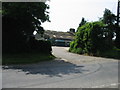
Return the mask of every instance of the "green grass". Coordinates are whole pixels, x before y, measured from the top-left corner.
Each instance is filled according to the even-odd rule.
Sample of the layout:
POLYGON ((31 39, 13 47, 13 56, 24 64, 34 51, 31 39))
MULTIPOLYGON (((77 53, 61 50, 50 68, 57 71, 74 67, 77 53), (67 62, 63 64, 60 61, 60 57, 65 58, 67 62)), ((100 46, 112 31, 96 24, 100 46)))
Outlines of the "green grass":
POLYGON ((55 56, 48 54, 33 53, 32 53, 24 53, 20 54, 6 54, 2 56, 2 63, 3 65, 16 64, 28 64, 35 63, 43 61, 53 60, 55 57, 55 56))
POLYGON ((120 59, 120 49, 115 48, 113 49, 105 52, 101 52, 99 55, 102 57, 111 58, 120 59))
MULTIPOLYGON (((113 49, 106 51, 100 52, 100 51, 97 53, 92 54, 94 53, 87 54, 89 53, 87 53, 81 54, 82 55, 92 56, 101 57, 109 58, 120 59, 120 49, 116 48, 113 48, 113 49)), ((71 51, 69 48, 69 52, 80 54, 80 51, 79 48, 77 52, 77 49, 73 49, 71 51)))

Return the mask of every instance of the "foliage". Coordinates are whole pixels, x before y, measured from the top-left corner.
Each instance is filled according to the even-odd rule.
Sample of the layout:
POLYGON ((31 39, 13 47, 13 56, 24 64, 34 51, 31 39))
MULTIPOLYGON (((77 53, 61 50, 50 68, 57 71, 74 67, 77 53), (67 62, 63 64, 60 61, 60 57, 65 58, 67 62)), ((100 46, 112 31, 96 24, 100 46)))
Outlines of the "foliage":
POLYGON ((2 12, 3 30, 2 34, 3 52, 6 53, 7 53, 26 52, 24 51, 28 52, 37 50, 35 51, 38 52, 43 52, 43 48, 47 53, 49 50, 49 54, 51 52, 51 48, 49 43, 44 41, 36 41, 34 37, 33 32, 36 31, 39 33, 43 34, 44 32, 44 30, 42 26, 41 27, 41 23, 46 22, 44 21, 49 21, 49 16, 47 10, 48 8, 49 10, 49 6, 43 2, 9 2, 7 2, 2 3, 2 12), (40 45, 44 45, 46 47, 44 47, 40 45), (47 47, 49 48, 46 48, 47 47))
POLYGON ((87 22, 83 16, 82 19, 77 29, 77 33, 78 32, 78 28, 82 26, 83 24, 84 26, 87 22))
POLYGON ((91 54, 91 53, 95 54, 100 51, 108 50, 108 49, 112 48, 112 46, 106 42, 106 41, 108 37, 103 37, 105 36, 104 32, 106 29, 105 30, 105 25, 101 22, 91 22, 93 23, 88 23, 84 25, 83 26, 78 28, 78 32, 77 32, 75 37, 75 41, 73 41, 70 45, 70 51, 81 54, 85 54, 86 53, 91 54))
POLYGON ((31 34, 29 35, 33 34, 34 30, 41 30, 41 26, 40 26, 42 22, 46 22, 44 21, 49 20, 49 17, 47 12, 46 9, 49 8, 48 5, 44 4, 46 3, 39 2, 41 3, 35 2, 22 2, 20 3, 16 2, 12 3, 14 2, 10 2, 8 3, 2 3, 3 14, 2 12, 3 17, 8 17, 14 20, 16 20, 15 24, 16 23, 18 23, 19 27, 18 31, 19 30, 22 30, 20 31, 25 33, 23 34, 31 34))
POLYGON ((103 22, 106 26, 108 34, 107 37, 108 35, 108 42, 110 45, 110 42, 112 46, 112 41, 113 43, 112 38, 114 37, 114 33, 116 33, 116 26, 115 25, 116 17, 109 9, 105 9, 103 17, 103 21, 102 19, 103 22))
POLYGON ((114 24, 116 19, 116 17, 109 9, 105 9, 103 17, 103 23, 109 25, 114 24))
POLYGON ((40 53, 38 52, 46 53, 50 53, 52 50, 50 41, 36 40, 33 38, 31 38, 28 43, 27 50, 27 52, 31 52, 35 53, 37 52, 40 53))
POLYGON ((82 17, 82 19, 79 25, 80 28, 81 26, 86 24, 88 22, 85 20, 86 19, 82 17))
MULTIPOLYGON (((4 45, 3 47, 3 54, 6 53, 24 53, 22 52, 31 53, 51 53, 52 50, 50 41, 36 40, 35 41, 34 37, 30 37, 30 40, 26 43, 15 43, 13 46, 13 42, 11 45, 11 41, 8 42, 9 46, 5 47, 4 45)), ((20 42, 19 40, 18 42, 20 42)))
POLYGON ((103 52, 99 52, 99 54, 97 56, 103 57, 110 58, 120 59, 120 49, 114 48, 113 49, 103 52))
MULTIPOLYGON (((108 55, 108 51, 112 51, 112 52, 116 50, 112 50, 114 46, 114 44, 112 38, 114 37, 114 33, 116 33, 116 27, 115 22, 116 18, 115 16, 110 10, 106 9, 105 9, 104 13, 103 18, 100 18, 102 19, 96 22, 88 22, 90 23, 86 22, 84 24, 84 17, 82 20, 80 25, 79 26, 75 36, 75 40, 72 42, 71 42, 69 51, 72 52, 82 54, 86 54, 86 53, 90 55, 95 55, 99 56, 110 55, 109 53, 108 55), (106 52, 107 54, 104 53, 104 54, 101 52, 106 52)), ((118 54, 115 55, 118 56, 118 54)))

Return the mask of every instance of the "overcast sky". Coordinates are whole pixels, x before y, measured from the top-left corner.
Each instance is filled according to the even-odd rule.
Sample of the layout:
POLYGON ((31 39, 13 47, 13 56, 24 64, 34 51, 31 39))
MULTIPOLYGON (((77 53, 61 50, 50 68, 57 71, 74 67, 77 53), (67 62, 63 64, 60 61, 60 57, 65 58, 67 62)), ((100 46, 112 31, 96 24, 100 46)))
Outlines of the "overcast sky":
POLYGON ((44 29, 50 30, 61 31, 67 32, 65 31, 67 31, 71 28, 73 28, 77 29, 78 26, 81 21, 82 17, 83 17, 88 21, 96 21, 100 19, 98 18, 103 16, 103 10, 104 12, 105 8, 110 9, 115 15, 117 12, 117 1, 119 0, 51 0, 50 2, 46 2, 50 5, 49 13, 50 11, 50 18, 51 22, 46 22, 41 25, 45 28, 44 29))

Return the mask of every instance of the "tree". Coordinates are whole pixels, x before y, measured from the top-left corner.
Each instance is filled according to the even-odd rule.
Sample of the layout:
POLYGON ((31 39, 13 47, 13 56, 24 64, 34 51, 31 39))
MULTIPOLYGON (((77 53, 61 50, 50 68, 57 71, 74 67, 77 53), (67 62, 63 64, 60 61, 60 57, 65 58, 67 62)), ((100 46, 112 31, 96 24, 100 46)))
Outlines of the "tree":
POLYGON ((78 28, 86 24, 87 22, 83 16, 82 19, 77 29, 78 31, 78 28))
POLYGON ((47 12, 47 9, 49 9, 49 5, 48 5, 43 2, 9 2, 7 2, 2 3, 2 14, 3 30, 2 34, 3 38, 2 36, 3 42, 3 51, 14 51, 12 52, 18 51, 23 49, 25 50, 27 46, 29 46, 30 45, 26 42, 29 42, 31 38, 35 38, 33 36, 33 32, 36 31, 37 31, 42 34, 43 34, 44 30, 42 26, 41 27, 41 23, 44 23, 45 21, 49 21, 49 12, 47 12))
POLYGON ((82 17, 81 23, 80 23, 76 33, 75 39, 76 40, 72 42, 70 46, 70 51, 77 53, 83 54, 86 53, 91 54, 89 53, 96 54, 98 52, 105 51, 103 50, 108 50, 113 48, 113 43, 112 39, 114 35, 115 29, 115 22, 116 18, 115 16, 110 10, 106 9, 105 9, 104 13, 103 18, 99 19, 101 20, 97 22, 86 23, 88 22, 83 18, 82 17))
POLYGON ((105 32, 107 32, 107 38, 108 36, 107 41, 107 42, 112 45, 113 42, 112 39, 114 37, 115 29, 115 25, 116 17, 109 9, 105 9, 103 17, 103 21, 102 19, 103 22, 106 26, 105 32))
POLYGON ((103 17, 103 23, 109 25, 115 24, 116 18, 116 17, 109 9, 105 9, 103 17))
POLYGON ((12 2, 8 3, 4 3, 2 4, 3 14, 2 12, 3 17, 8 17, 14 19, 18 22, 20 23, 18 24, 22 27, 18 27, 22 30, 24 31, 21 31, 25 33, 23 34, 31 34, 29 35, 33 34, 34 30, 41 30, 41 25, 40 27, 41 23, 42 23, 46 21, 49 21, 49 16, 47 11, 45 10, 49 8, 50 7, 46 4, 42 2, 21 2, 23 3, 13 2, 15 3, 12 2))
POLYGON ((116 17, 110 10, 106 9, 105 8, 104 14, 102 18, 100 18, 100 20, 96 22, 90 22, 86 23, 86 22, 83 18, 78 28, 76 33, 75 34, 75 40, 72 42, 71 42, 69 51, 72 52, 80 54, 85 54, 85 53, 94 55, 98 55, 98 56, 103 53, 103 52, 108 51, 113 49, 113 44, 114 46, 112 38, 114 37, 114 35, 116 27, 115 23, 116 19, 116 17))
POLYGON ((80 27, 88 22, 85 20, 86 19, 82 17, 82 19, 79 25, 79 27, 80 27))
POLYGON ((78 28, 78 31, 75 36, 75 41, 72 42, 70 46, 70 51, 73 52, 81 54, 87 53, 89 54, 93 53, 91 54, 95 54, 100 51, 106 50, 106 49, 110 47, 106 46, 105 39, 103 36, 104 32, 103 34, 104 27, 103 29, 104 25, 102 22, 91 22, 93 23, 88 23, 78 28))

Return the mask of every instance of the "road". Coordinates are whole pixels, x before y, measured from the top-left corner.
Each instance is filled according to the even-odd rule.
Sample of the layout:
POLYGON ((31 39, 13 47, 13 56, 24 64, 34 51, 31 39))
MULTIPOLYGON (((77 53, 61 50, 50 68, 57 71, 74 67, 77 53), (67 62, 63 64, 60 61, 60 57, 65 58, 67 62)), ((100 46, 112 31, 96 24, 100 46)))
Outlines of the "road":
POLYGON ((118 60, 113 59, 109 59, 97 57, 85 56, 75 54, 67 52, 68 48, 66 47, 53 47, 53 54, 57 57, 55 60, 51 61, 41 62, 36 64, 20 65, 3 66, 2 75, 2 87, 5 88, 117 88, 118 86, 118 60))

